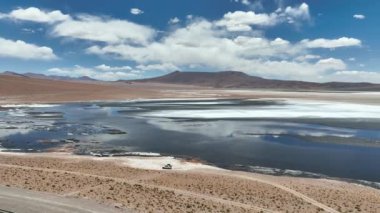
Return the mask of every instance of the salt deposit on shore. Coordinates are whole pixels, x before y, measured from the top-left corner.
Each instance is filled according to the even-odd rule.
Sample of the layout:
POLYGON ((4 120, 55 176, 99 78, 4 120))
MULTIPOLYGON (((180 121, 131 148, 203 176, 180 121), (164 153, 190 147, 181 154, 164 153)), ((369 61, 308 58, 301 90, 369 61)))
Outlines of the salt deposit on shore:
POLYGON ((3 104, 5 105, 0 105, 0 107, 5 108, 43 108, 56 107, 60 105, 55 104, 3 104))
POLYGON ((167 157, 129 157, 125 159, 124 164, 130 167, 135 168, 153 170, 162 170, 162 167, 167 164, 171 164, 173 166, 172 170, 182 170, 187 171, 185 170, 202 169, 210 169, 221 170, 223 169, 219 168, 199 163, 188 162, 180 159, 176 159, 176 158, 169 156, 165 156, 167 157))
POLYGON ((140 113, 144 116, 175 118, 202 118, 206 119, 227 118, 380 118, 380 107, 372 105, 347 103, 322 101, 313 101, 285 100, 276 104, 265 106, 259 106, 252 108, 243 108, 238 110, 234 109, 213 109, 191 110, 163 110, 145 113, 140 113))

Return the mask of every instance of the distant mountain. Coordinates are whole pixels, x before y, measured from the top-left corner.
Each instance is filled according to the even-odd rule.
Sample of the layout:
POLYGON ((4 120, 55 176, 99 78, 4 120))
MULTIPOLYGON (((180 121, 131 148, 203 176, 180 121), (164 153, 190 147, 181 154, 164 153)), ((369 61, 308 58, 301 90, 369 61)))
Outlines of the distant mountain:
POLYGON ((380 84, 364 83, 357 83, 335 82, 321 83, 301 81, 274 80, 248 75, 242 72, 233 71, 211 72, 184 72, 176 71, 166 75, 154 78, 144 79, 124 82, 146 82, 159 83, 178 84, 200 86, 219 88, 243 88, 266 89, 295 90, 324 90, 347 91, 380 91, 380 84))
POLYGON ((10 76, 11 76, 26 77, 28 77, 22 74, 17 73, 9 71, 3 71, 5 72, 1 73, 0 74, 10 76))
POLYGON ((5 75, 11 76, 15 76, 29 78, 34 78, 50 80, 55 80, 74 81, 98 81, 87 76, 83 76, 76 78, 64 76, 51 75, 47 75, 34 73, 27 73, 21 74, 14 72, 8 71, 4 71, 6 72, 0 73, 0 74, 5 75))
MULTIPOLYGON (((184 72, 176 71, 166 75, 154 78, 134 80, 120 80, 127 83, 136 82, 158 83, 175 84, 188 85, 217 88, 243 88, 260 89, 283 90, 301 90, 310 91, 314 90, 337 91, 380 91, 380 84, 375 84, 363 82, 361 83, 337 82, 319 83, 314 82, 298 81, 277 80, 269 79, 248 75, 242 72, 233 71, 211 72, 184 72)), ((9 71, 4 71, 1 75, 13 76, 25 78, 29 78, 49 80, 72 81, 94 82, 98 81, 87 76, 75 78, 63 76, 48 75, 32 73, 27 73, 21 74, 9 71)))

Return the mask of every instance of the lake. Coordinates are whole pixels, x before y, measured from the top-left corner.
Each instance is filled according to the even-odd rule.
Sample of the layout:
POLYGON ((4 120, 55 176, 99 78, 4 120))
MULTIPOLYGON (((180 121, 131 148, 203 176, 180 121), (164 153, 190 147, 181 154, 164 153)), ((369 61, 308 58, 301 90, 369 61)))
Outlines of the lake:
POLYGON ((0 149, 27 152, 37 152, 68 144, 73 146, 77 154, 101 153, 140 152, 145 153, 149 152, 197 160, 224 168, 281 175, 317 177, 329 177, 380 182, 380 107, 376 106, 342 103, 293 100, 259 99, 257 100, 151 100, 112 102, 77 103, 54 105, 3 105, 0 109, 0 149))

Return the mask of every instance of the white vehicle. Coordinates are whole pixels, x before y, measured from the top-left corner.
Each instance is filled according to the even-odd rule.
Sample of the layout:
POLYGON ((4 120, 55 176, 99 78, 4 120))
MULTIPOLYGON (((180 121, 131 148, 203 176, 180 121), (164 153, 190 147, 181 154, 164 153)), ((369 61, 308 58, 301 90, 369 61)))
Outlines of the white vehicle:
POLYGON ((163 169, 172 169, 172 165, 171 164, 167 164, 163 167, 161 168, 163 169))

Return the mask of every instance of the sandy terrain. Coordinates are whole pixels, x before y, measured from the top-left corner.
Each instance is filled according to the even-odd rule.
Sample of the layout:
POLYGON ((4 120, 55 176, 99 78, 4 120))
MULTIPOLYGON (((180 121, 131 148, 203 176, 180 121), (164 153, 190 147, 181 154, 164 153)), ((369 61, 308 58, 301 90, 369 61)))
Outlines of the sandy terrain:
POLYGON ((164 163, 168 162, 178 166, 177 170, 168 171, 158 170, 146 170, 129 167, 129 164, 136 165, 134 159, 126 157, 116 158, 98 158, 56 153, 30 154, 14 154, 0 153, 0 185, 24 188, 36 191, 52 192, 68 197, 80 197, 93 199, 99 202, 123 208, 131 209, 141 212, 297 212, 377 212, 380 207, 380 191, 372 188, 343 182, 319 179, 280 177, 217 169, 194 163, 184 163, 173 159, 161 158, 140 158, 142 164, 149 165, 155 169, 159 162, 164 163))
POLYGON ((143 97, 148 98, 155 98, 158 94, 155 84, 149 87, 119 83, 96 82, 98 83, 88 82, 75 82, 52 80, 30 78, 26 78, 14 76, 0 75, 0 103, 16 103, 59 102, 85 101, 96 100, 113 99, 117 100, 143 97))
POLYGON ((240 89, 220 89, 192 86, 170 84, 142 83, 135 83, 131 84, 119 82, 74 82, 20 77, 4 75, 0 75, 0 104, 19 103, 48 103, 69 102, 84 101, 107 100, 149 99, 176 98, 273 98, 319 100, 328 100, 348 102, 372 104, 380 104, 380 93, 372 92, 361 92, 357 93, 349 92, 293 92, 240 89))

